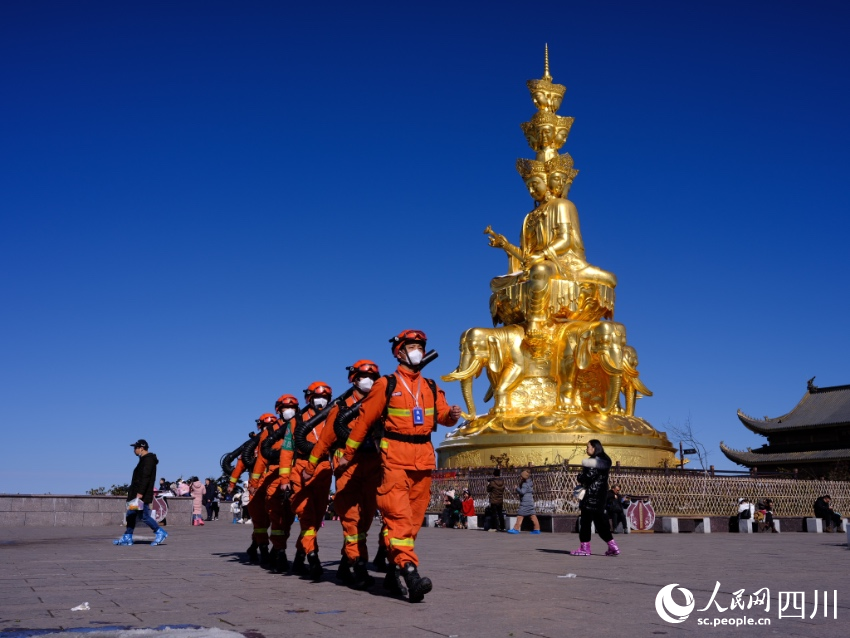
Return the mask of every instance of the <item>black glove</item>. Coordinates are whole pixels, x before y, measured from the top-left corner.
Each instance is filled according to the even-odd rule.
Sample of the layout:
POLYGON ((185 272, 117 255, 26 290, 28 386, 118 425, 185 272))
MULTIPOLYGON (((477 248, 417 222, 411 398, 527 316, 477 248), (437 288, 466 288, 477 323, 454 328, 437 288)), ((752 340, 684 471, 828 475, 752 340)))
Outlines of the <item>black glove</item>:
POLYGON ((280 489, 280 498, 284 501, 290 501, 293 491, 290 483, 286 483, 284 487, 280 489))

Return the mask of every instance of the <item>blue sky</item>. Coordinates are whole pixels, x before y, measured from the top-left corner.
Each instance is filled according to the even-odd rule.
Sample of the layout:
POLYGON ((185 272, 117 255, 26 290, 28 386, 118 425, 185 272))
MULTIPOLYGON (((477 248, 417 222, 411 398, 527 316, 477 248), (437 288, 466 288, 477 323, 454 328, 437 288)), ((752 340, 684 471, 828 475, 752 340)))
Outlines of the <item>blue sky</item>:
MULTIPOLYGON (((518 126, 535 112, 524 81, 542 76, 543 44, 549 42, 554 80, 569 87, 560 114, 577 118, 565 148, 581 171, 572 189, 590 262, 618 274, 617 314, 640 354, 642 378, 655 395, 638 403, 638 413, 659 428, 690 418, 719 468, 731 468, 716 446, 721 439, 738 449, 762 444, 735 418, 738 407, 754 416, 779 415, 793 408, 813 375, 820 386, 850 383, 846 284, 850 155, 850 10, 844 2, 651 2, 492 3, 379 5, 200 2, 165 3, 35 2, 0 4, 0 212, 2 366, 0 370, 0 442, 8 453, 0 469, 3 491, 71 493, 127 481, 134 461, 128 443, 144 436, 161 459, 160 476, 215 475, 220 455, 236 446, 281 393, 298 394, 314 379, 345 388, 345 366, 362 357, 393 369, 387 339, 402 328, 421 327, 442 355, 430 371, 441 375, 456 367, 458 337, 468 327, 489 325, 489 278, 505 272, 505 259, 481 234, 486 224, 514 239, 531 201, 514 169, 515 158, 532 156, 518 126)), ((452 402, 461 402, 457 384, 443 384, 452 402)))

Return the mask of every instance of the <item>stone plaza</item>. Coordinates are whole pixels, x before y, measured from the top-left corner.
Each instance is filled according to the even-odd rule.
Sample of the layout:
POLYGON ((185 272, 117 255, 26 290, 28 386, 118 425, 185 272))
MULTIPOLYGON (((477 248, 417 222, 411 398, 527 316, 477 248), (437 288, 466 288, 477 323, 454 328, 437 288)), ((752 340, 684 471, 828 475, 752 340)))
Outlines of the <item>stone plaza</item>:
MULTIPOLYGON (((151 534, 144 527, 137 532, 137 544, 131 547, 112 546, 120 527, 0 527, 0 636, 40 636, 46 630, 103 635, 110 629, 189 626, 212 629, 195 634, 270 638, 280 636, 525 636, 558 637, 576 633, 610 636, 680 635, 707 630, 712 635, 847 636, 850 615, 847 538, 845 534, 633 534, 617 537, 623 553, 620 557, 571 557, 566 553, 579 543, 577 534, 512 535, 471 530, 423 528, 417 541, 422 573, 434 581, 434 590, 418 605, 386 595, 379 579, 370 591, 356 591, 337 585, 334 579, 341 537, 339 522, 328 520, 318 536, 326 572, 321 583, 275 574, 244 561, 244 551, 250 541, 250 525, 235 525, 224 519, 194 528, 173 518, 167 528, 170 536, 162 547, 150 547, 151 534), (693 593, 692 612, 681 622, 665 622, 655 608, 660 589, 674 584, 693 593), (71 611, 86 601, 89 610, 71 611)), ((689 601, 676 589, 664 611, 672 615, 689 601)), ((605 545, 595 537, 592 549, 601 553, 605 545)))

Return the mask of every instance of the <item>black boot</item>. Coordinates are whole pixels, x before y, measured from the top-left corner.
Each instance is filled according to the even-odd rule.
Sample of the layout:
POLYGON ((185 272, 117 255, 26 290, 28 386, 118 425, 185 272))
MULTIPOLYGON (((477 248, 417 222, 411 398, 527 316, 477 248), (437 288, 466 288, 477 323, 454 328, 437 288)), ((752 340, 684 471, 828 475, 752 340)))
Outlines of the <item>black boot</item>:
POLYGON ((297 548, 295 556, 291 564, 290 569, 290 573, 296 575, 301 576, 305 574, 306 572, 305 564, 306 554, 303 550, 297 548))
POLYGON ((309 552, 306 557, 309 565, 309 576, 313 581, 317 582, 321 580, 324 571, 317 551, 309 552))
POLYGON ((383 588, 392 594, 404 597, 408 596, 408 591, 406 583, 401 574, 401 568, 397 566, 390 566, 387 571, 383 584, 383 588))
POLYGON ((266 567, 270 564, 270 557, 269 550, 267 545, 261 545, 259 548, 260 555, 259 560, 261 566, 266 567))
POLYGON ((365 560, 359 559, 354 565, 353 570, 354 574, 352 579, 351 588, 358 590, 365 590, 372 586, 375 582, 373 577, 368 572, 365 560))
POLYGON ((372 561, 374 570, 380 572, 387 572, 387 552, 385 546, 382 541, 379 545, 378 551, 372 561))
POLYGON ((429 593, 432 589, 432 582, 428 578, 420 576, 415 565, 411 562, 406 562, 402 569, 401 573, 407 585, 409 593, 409 599, 411 603, 421 602, 424 598, 425 594, 429 593))
POLYGON ((246 552, 248 557, 249 562, 253 563, 257 563, 259 560, 258 550, 259 546, 257 542, 253 541, 249 547, 246 552))
POLYGON ((351 570, 351 566, 346 556, 343 554, 340 561, 336 575, 336 579, 342 584, 351 585, 353 581, 353 578, 351 570))
POLYGON ((279 549, 281 550, 276 550, 277 552, 274 562, 272 564, 272 568, 275 573, 286 573, 289 569, 290 565, 289 561, 286 556, 285 549, 279 549))
POLYGON ((264 566, 266 566, 269 570, 273 572, 275 568, 277 561, 279 550, 276 548, 272 547, 269 557, 268 564, 264 566))

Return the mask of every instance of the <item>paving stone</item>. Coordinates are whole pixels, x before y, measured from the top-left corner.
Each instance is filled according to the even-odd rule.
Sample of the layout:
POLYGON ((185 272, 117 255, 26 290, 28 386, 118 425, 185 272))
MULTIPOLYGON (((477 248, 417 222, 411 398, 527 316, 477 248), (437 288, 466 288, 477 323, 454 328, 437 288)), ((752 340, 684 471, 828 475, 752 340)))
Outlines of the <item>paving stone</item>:
MULTIPOLYGON (((572 557, 566 551, 578 545, 576 534, 510 535, 467 530, 423 529, 417 542, 422 574, 434 580, 434 591, 417 606, 388 596, 378 583, 370 592, 357 592, 335 584, 333 576, 338 562, 341 533, 338 523, 328 522, 318 537, 327 573, 319 584, 272 573, 240 560, 250 540, 250 526, 229 525, 225 520, 194 529, 186 524, 168 526, 169 538, 160 548, 141 543, 130 547, 116 547, 110 542, 120 534, 119 528, 0 528, 0 630, 19 628, 92 627, 97 621, 140 627, 188 623, 263 636, 448 636, 565 636, 583 627, 603 635, 674 635, 704 631, 698 617, 741 618, 742 611, 694 612, 684 623, 670 624, 661 619, 654 608, 659 589, 674 583, 691 591, 699 607, 705 606, 719 580, 718 599, 727 607, 734 591, 770 588, 771 612, 746 615, 771 619, 771 626, 754 628, 765 634, 844 637, 850 605, 845 566, 849 555, 844 535, 779 534, 670 535, 650 534, 618 537, 623 554, 615 559, 602 556, 572 557), (822 607, 814 619, 778 619, 778 591, 807 591, 807 617, 814 589, 838 593, 838 620, 822 617, 822 607), (93 608, 86 612, 70 612, 70 608, 86 600, 93 608), (576 578, 557 577, 574 572, 576 578)), ((717 627, 714 635, 730 635, 746 629, 717 627)), ((595 537, 592 550, 600 553, 605 546, 595 537)), ((377 537, 373 532, 369 549, 374 553, 377 537)))

